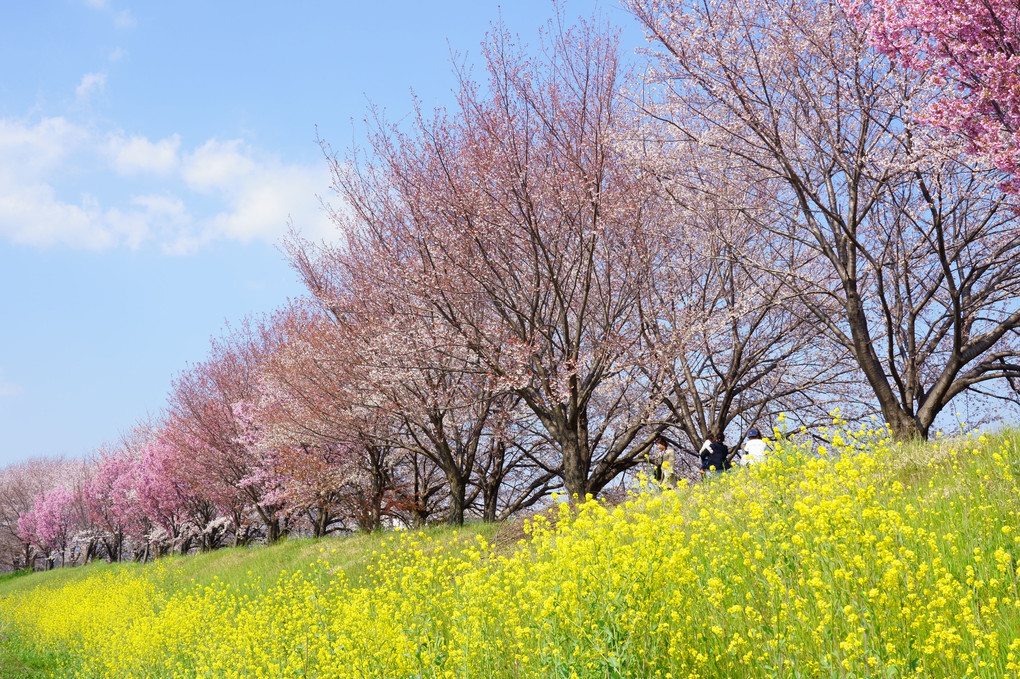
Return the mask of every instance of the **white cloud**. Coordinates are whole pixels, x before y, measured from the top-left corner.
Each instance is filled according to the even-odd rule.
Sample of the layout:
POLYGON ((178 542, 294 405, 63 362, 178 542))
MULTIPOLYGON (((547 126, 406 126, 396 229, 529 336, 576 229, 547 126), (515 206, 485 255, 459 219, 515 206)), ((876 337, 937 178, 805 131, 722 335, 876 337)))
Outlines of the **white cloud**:
POLYGON ((15 396, 23 392, 22 388, 18 385, 4 379, 2 370, 0 370, 0 398, 15 396))
POLYGON ((101 249, 112 245, 113 237, 97 221, 98 208, 94 200, 83 197, 76 204, 61 200, 47 178, 55 174, 69 163, 70 158, 91 144, 91 135, 87 130, 62 118, 48 118, 31 125, 20 121, 0 119, 0 236, 17 243, 45 247, 59 244, 88 249, 101 249))
POLYGON ((127 208, 112 208, 106 212, 105 219, 109 230, 118 235, 121 242, 129 248, 136 249, 152 240, 176 240, 191 227, 193 220, 182 200, 178 196, 168 195, 142 195, 132 197, 127 208))
POLYGON ((147 194, 135 196, 131 199, 132 210, 129 214, 144 220, 146 227, 145 235, 159 244, 164 251, 174 254, 184 254, 190 252, 195 248, 181 247, 181 242, 193 240, 196 220, 180 197, 170 194, 147 194))
POLYGON ((237 140, 210 140, 191 150, 185 149, 179 134, 156 140, 118 130, 101 134, 60 118, 49 118, 33 123, 0 118, 0 238, 38 248, 63 247, 98 251, 118 247, 136 248, 154 245, 171 254, 189 253, 217 240, 276 242, 287 230, 289 221, 311 238, 326 237, 331 231, 330 223, 315 196, 328 188, 330 179, 326 164, 307 165, 288 163, 237 140), (85 186, 72 192, 64 188, 68 183, 85 186))
POLYGON ((160 215, 181 222, 188 220, 187 210, 182 200, 178 197, 166 194, 162 195, 151 194, 153 195, 142 195, 133 197, 132 204, 142 207, 147 211, 155 215, 160 215))
POLYGON ((0 193, 0 235, 15 243, 40 248, 60 246, 86 250, 100 251, 119 246, 135 249, 150 241, 155 236, 169 230, 172 238, 183 221, 179 215, 169 213, 158 205, 147 204, 143 197, 133 199, 124 207, 103 208, 94 196, 85 194, 75 203, 59 200, 52 186, 40 184, 23 187, 16 193, 0 193))
POLYGON ((183 173, 184 180, 194 189, 204 193, 227 190, 235 186, 246 176, 250 176, 255 170, 255 164, 250 155, 245 153, 242 140, 219 141, 211 139, 187 157, 183 173))
POLYGON ((110 247, 113 243, 112 235, 102 228, 95 202, 84 196, 80 205, 72 204, 58 200, 52 187, 45 184, 21 187, 17 192, 11 192, 0 195, 0 233, 15 243, 45 248, 60 244, 82 249, 99 250, 110 247))
POLYGON ((143 173, 167 174, 176 169, 179 163, 178 152, 182 139, 177 135, 153 142, 144 137, 135 135, 128 138, 120 134, 113 134, 108 137, 107 151, 112 161, 113 167, 120 173, 128 175, 143 173))
POLYGON ((329 222, 310 189, 316 186, 324 187, 328 185, 328 171, 295 166, 264 167, 244 179, 243 183, 223 195, 231 209, 217 215, 213 220, 219 233, 229 238, 245 241, 253 239, 275 240, 285 233, 289 219, 310 237, 326 236, 330 229, 329 222))
POLYGON ((101 10, 105 10, 109 9, 109 4, 108 0, 84 0, 84 4, 89 7, 94 9, 101 10))
POLYGON ((105 87, 107 77, 105 73, 86 73, 83 77, 80 83, 75 90, 78 100, 86 100, 94 93, 98 91, 102 91, 105 87))
POLYGON ((60 117, 42 119, 33 125, 12 119, 0 119, 0 187, 13 182, 50 173, 66 161, 68 156, 83 145, 88 143, 90 135, 87 130, 60 117))
POLYGON ((288 220, 311 237, 323 237, 330 232, 329 221, 314 195, 329 186, 330 177, 326 166, 288 165, 273 157, 264 158, 238 140, 224 142, 211 140, 188 156, 184 160, 183 177, 190 187, 198 192, 219 194, 227 209, 212 217, 205 232, 212 237, 222 237, 246 242, 255 239, 276 240, 286 232, 288 220))
POLYGON ((111 51, 108 57, 109 61, 113 63, 117 62, 124 58, 128 55, 128 51, 125 48, 117 47, 111 51))

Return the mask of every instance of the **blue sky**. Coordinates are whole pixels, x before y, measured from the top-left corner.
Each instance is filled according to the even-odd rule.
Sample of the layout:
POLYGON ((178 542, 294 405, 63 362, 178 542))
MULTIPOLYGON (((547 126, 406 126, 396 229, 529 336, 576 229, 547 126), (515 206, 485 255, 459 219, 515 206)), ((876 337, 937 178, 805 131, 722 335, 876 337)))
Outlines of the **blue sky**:
MULTIPOLYGON (((162 408, 173 374, 205 355, 209 339, 228 321, 274 308, 302 290, 276 247, 289 219, 308 236, 330 235, 318 197, 329 199, 327 167, 314 140, 316 133, 342 149, 355 137, 370 100, 396 119, 410 110, 411 89, 429 105, 444 105, 451 99, 450 48, 475 56, 491 21, 501 14, 510 28, 530 41, 554 10, 550 0, 516 0, 503 6, 489 0, 362 2, 216 2, 132 3, 115 0, 60 0, 5 4, 0 22, 0 464, 40 455, 82 455, 162 408)), ((613 2, 599 4, 608 17, 624 26, 627 50, 638 43, 640 34, 613 2)), ((590 13, 596 2, 575 0, 565 3, 568 17, 590 13)))

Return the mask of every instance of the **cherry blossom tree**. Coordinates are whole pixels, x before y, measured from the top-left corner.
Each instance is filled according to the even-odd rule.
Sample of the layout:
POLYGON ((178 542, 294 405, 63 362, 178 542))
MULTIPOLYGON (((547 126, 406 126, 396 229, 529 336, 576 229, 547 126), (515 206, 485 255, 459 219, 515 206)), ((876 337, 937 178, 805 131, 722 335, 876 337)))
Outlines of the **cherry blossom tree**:
POLYGON ((22 516, 31 512, 38 496, 55 487, 65 478, 66 461, 61 458, 39 458, 12 464, 0 469, 0 543, 5 547, 4 552, 9 555, 11 567, 15 569, 31 568, 35 562, 36 545, 29 535, 19 531, 19 521, 22 516))
POLYGON ((384 412, 370 406, 377 395, 369 389, 363 373, 356 339, 349 329, 311 304, 292 306, 278 315, 275 328, 282 338, 279 347, 262 362, 260 416, 278 450, 276 468, 284 497, 299 511, 313 512, 317 517, 312 523, 328 524, 330 515, 336 520, 351 519, 363 530, 373 530, 400 505, 425 511, 436 492, 432 485, 421 484, 421 469, 415 465, 405 487, 400 487, 397 470, 404 462, 390 442, 397 437, 392 431, 399 425, 384 412), (321 471, 317 474, 308 474, 305 465, 321 471))
POLYGON ((234 521, 235 541, 244 541, 247 512, 252 510, 264 527, 269 543, 278 539, 282 533, 281 507, 271 499, 273 488, 266 486, 267 476, 258 474, 265 455, 264 438, 255 419, 256 403, 259 397, 258 372, 260 361, 274 349, 277 338, 268 325, 246 322, 213 341, 209 358, 183 372, 174 382, 161 439, 169 447, 171 472, 176 482, 191 485, 189 493, 209 500, 234 521))
POLYGON ((310 528, 314 538, 321 538, 333 530, 347 528, 348 513, 344 511, 352 486, 357 487, 349 475, 353 469, 347 464, 352 452, 341 448, 323 448, 306 443, 297 445, 281 445, 267 458, 263 473, 274 476, 272 484, 276 489, 276 501, 285 508, 286 515, 304 520, 310 528))
POLYGON ((99 452, 94 462, 94 472, 82 498, 91 520, 99 531, 99 538, 103 543, 109 561, 120 561, 125 537, 131 531, 128 527, 140 514, 136 496, 130 491, 132 478, 135 474, 138 461, 127 446, 118 446, 99 452))
POLYGON ((95 557, 101 531, 92 520, 87 498, 95 468, 91 462, 83 460, 69 460, 60 465, 58 478, 53 486, 35 496, 32 508, 19 517, 18 532, 22 539, 32 542, 46 554, 48 567, 52 567, 59 556, 62 566, 87 563, 95 557))
POLYGON ((1013 301, 1020 292, 1020 234, 1012 201, 995 190, 1000 175, 969 160, 962 151, 916 124, 912 112, 934 97, 930 73, 905 74, 870 45, 864 32, 834 4, 813 0, 777 4, 768 0, 699 5, 667 0, 635 0, 629 4, 654 44, 646 111, 660 122, 660 140, 674 142, 679 153, 698 152, 719 176, 734 169, 754 178, 747 194, 776 196, 757 222, 770 236, 756 252, 742 252, 751 270, 780 279, 788 297, 808 311, 818 332, 853 356, 882 413, 899 439, 927 436, 936 417, 956 395, 1017 373, 1017 332, 1020 316, 1013 301))
POLYGON ((371 156, 332 157, 336 188, 352 212, 335 214, 346 242, 335 259, 355 256, 360 284, 397 294, 392 314, 398 323, 442 324, 447 342, 440 345, 461 371, 479 372, 496 391, 505 390, 522 400, 545 429, 560 458, 555 470, 572 498, 598 492, 622 471, 634 465, 653 440, 661 394, 631 362, 641 337, 638 321, 642 260, 649 257, 647 232, 655 226, 655 197, 647 178, 613 145, 626 119, 619 114, 617 40, 598 26, 586 23, 575 28, 550 31, 541 57, 530 57, 499 28, 482 49, 489 80, 484 88, 462 73, 457 111, 427 116, 419 108, 410 134, 377 121, 371 136, 371 156))
POLYGON ((710 150, 691 148, 679 153, 673 141, 663 142, 660 121, 644 119, 644 131, 629 144, 631 153, 641 156, 648 170, 659 177, 660 192, 671 208, 659 231, 664 255, 645 274, 651 282, 642 303, 644 351, 655 355, 647 364, 665 369, 666 438, 687 455, 677 463, 700 464, 698 451, 708 436, 724 434, 733 423, 743 432, 753 425, 769 430, 780 412, 793 412, 803 425, 832 419, 828 412, 837 405, 845 413, 870 411, 853 385, 860 380, 848 351, 816 332, 810 311, 791 296, 777 277, 762 274, 744 254, 770 250, 771 233, 759 225, 767 220, 777 197, 767 192, 756 193, 754 176, 731 165, 721 172, 714 169, 710 150))
POLYGON ((75 494, 68 485, 59 485, 38 495, 35 499, 32 509, 22 515, 19 520, 18 529, 23 539, 30 540, 45 553, 48 568, 52 568, 58 556, 63 567, 67 565, 68 548, 76 528, 74 520, 74 510, 75 494))
MULTIPOLYGON (((317 299, 326 302, 324 319, 332 321, 322 326, 334 343, 342 345, 349 353, 343 363, 356 378, 351 393, 358 407, 397 425, 378 431, 391 435, 383 444, 429 460, 446 476, 447 522, 461 525, 472 499, 471 489, 476 466, 491 438, 498 413, 508 396, 479 362, 475 354, 458 343, 458 337, 435 311, 421 306, 401 278, 384 288, 376 284, 373 270, 359 270, 363 265, 374 266, 374 251, 360 252, 352 248, 341 261, 348 284, 327 287, 323 273, 309 271, 303 276, 317 299)), ((299 267, 310 260, 305 255, 295 258, 299 267)))
POLYGON ((183 553, 187 552, 191 541, 198 538, 202 552, 213 549, 221 545, 229 520, 222 516, 214 500, 200 492, 205 486, 182 476, 178 458, 179 450, 172 436, 163 428, 158 428, 143 446, 128 490, 136 499, 137 507, 130 510, 140 512, 139 520, 135 523, 137 537, 144 539, 147 548, 158 533, 167 536, 172 544, 176 543, 183 553))
POLYGON ((71 465, 72 472, 67 487, 71 493, 70 514, 70 522, 73 529, 69 545, 68 558, 72 564, 86 564, 101 556, 110 537, 106 525, 97 522, 91 499, 91 493, 97 468, 94 459, 86 459, 82 463, 71 465))
POLYGON ((481 497, 481 516, 484 521, 503 521, 539 503, 551 493, 562 488, 562 478, 558 471, 559 460, 534 415, 517 396, 501 403, 498 411, 494 414, 489 435, 475 460, 475 466, 473 495, 481 497))

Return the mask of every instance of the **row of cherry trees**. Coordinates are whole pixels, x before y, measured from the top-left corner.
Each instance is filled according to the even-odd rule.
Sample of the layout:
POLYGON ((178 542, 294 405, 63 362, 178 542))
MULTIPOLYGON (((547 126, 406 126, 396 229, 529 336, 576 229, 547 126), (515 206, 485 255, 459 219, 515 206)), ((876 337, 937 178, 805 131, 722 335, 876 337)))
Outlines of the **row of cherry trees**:
MULTIPOLYGON (((233 328, 213 342, 208 357, 176 377, 164 415, 86 462, 35 462, 6 469, 1 486, 3 541, 13 563, 139 558, 304 533, 312 535, 476 517, 495 522, 545 501, 554 489, 579 498, 621 485, 662 434, 690 459, 707 435, 768 424, 783 410, 809 425, 837 405, 855 414, 881 413, 899 438, 926 437, 948 403, 961 394, 1008 398, 1019 375, 1020 232, 1008 164, 986 146, 988 118, 976 137, 949 126, 943 83, 954 62, 942 52, 910 47, 905 20, 892 6, 825 2, 632 0, 628 6, 651 40, 639 77, 621 69, 617 33, 591 20, 566 29, 554 21, 539 51, 528 52, 498 26, 483 45, 484 83, 457 70, 456 105, 449 110, 423 110, 397 125, 371 117, 364 146, 339 155, 325 146, 337 196, 335 242, 313 243, 291 236, 285 249, 308 290, 306 298, 233 328)), ((1004 114, 997 129, 1004 139, 1013 124, 1004 114)))

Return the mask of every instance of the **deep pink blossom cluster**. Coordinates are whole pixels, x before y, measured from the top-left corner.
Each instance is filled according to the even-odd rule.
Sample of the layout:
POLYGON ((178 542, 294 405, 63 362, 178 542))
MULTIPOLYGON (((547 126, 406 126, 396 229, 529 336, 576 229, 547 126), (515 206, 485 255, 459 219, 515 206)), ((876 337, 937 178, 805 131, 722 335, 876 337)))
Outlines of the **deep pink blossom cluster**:
POLYGON ((63 484, 37 496, 33 509, 19 517, 18 528, 21 535, 48 550, 63 551, 66 547, 71 536, 72 527, 73 493, 63 484))
POLYGON ((1020 191, 1020 147, 1017 142, 1017 133, 1020 129, 1020 12, 1014 0, 873 0, 869 3, 846 2, 848 10, 866 27, 875 46, 904 66, 934 78, 934 86, 942 89, 919 115, 920 119, 948 132, 961 135, 969 141, 972 152, 985 158, 1010 177, 1006 184, 1014 191, 1020 191))

